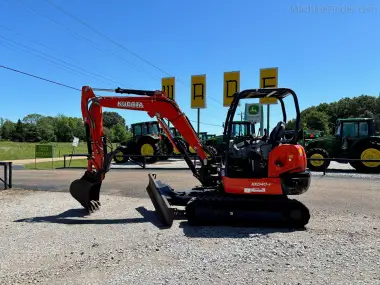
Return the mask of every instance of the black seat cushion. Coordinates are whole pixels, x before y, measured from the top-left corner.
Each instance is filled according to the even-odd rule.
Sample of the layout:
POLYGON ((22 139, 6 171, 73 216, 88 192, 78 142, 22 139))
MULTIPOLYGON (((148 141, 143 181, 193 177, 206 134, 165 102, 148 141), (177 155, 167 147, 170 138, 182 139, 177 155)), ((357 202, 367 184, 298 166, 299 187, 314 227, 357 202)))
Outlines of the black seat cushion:
POLYGON ((283 121, 279 121, 276 126, 272 131, 270 135, 268 143, 272 145, 272 147, 274 147, 278 145, 284 137, 285 133, 285 124, 283 121))

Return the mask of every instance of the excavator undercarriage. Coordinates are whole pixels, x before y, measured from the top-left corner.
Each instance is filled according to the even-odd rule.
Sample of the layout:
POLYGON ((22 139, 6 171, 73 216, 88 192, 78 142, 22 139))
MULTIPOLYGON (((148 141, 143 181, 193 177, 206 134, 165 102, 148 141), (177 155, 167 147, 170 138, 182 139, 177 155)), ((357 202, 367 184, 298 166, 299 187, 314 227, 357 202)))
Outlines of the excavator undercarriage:
POLYGON ((146 188, 157 214, 164 227, 171 227, 175 219, 186 219, 190 225, 252 225, 303 227, 308 223, 310 216, 308 208, 299 201, 287 197, 291 195, 300 195, 307 191, 310 185, 310 174, 306 169, 306 155, 302 146, 296 144, 300 118, 297 96, 291 89, 283 88, 250 89, 235 94, 225 122, 223 136, 224 142, 223 161, 221 165, 217 165, 213 152, 201 143, 189 120, 174 101, 166 97, 163 91, 152 91, 120 89, 111 90, 97 89, 101 91, 139 95, 139 97, 129 96, 96 96, 92 88, 84 86, 82 90, 82 113, 86 131, 89 156, 87 171, 80 179, 73 181, 70 187, 70 194, 90 213, 100 208, 99 196, 102 182, 110 168, 112 158, 123 146, 107 151, 110 147, 104 134, 102 122, 102 107, 144 111, 151 117, 156 117, 161 127, 173 145, 180 151, 193 174, 199 181, 201 185, 188 191, 176 191, 158 179, 155 174, 149 174, 149 182, 146 188), (283 112, 283 121, 279 122, 268 138, 252 137, 239 137, 231 139, 232 123, 240 99, 269 97, 275 97, 280 101, 283 112), (289 139, 284 138, 285 131, 286 113, 283 99, 289 95, 293 96, 297 114, 295 136, 289 139), (164 119, 171 122, 197 154, 202 167, 196 168, 183 146, 172 133, 164 119))
MULTIPOLYGON (((199 187, 186 192, 176 192, 168 185, 157 179, 155 174, 149 174, 149 183, 146 189, 151 199, 158 216, 164 227, 171 227, 175 219, 182 219, 187 220, 190 225, 209 225, 262 226, 291 227, 302 228, 308 223, 310 217, 309 210, 303 204, 296 200, 288 198, 286 194, 269 196, 267 195, 259 195, 229 194, 218 190, 218 188, 207 188, 199 187), (182 209, 176 208, 182 206, 182 209)), ((303 179, 304 183, 300 188, 301 192, 308 188, 307 176, 303 179)))

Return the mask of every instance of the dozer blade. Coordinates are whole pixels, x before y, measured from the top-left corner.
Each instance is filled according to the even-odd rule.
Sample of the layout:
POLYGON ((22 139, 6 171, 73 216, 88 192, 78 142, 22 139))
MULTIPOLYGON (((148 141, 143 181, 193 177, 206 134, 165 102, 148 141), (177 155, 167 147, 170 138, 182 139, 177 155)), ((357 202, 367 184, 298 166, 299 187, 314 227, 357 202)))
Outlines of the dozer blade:
POLYGON ((77 179, 72 182, 70 186, 70 194, 89 212, 87 213, 92 213, 100 208, 99 195, 102 182, 92 183, 84 179, 77 179))
POLYGON ((160 221, 164 226, 169 228, 172 226, 174 218, 174 209, 170 207, 170 205, 167 199, 169 191, 171 191, 167 185, 163 184, 158 180, 155 180, 156 176, 155 174, 149 174, 149 183, 146 189, 152 202, 157 214, 160 221))
POLYGON ((202 226, 211 225, 251 226, 272 227, 286 227, 303 228, 308 222, 310 218, 310 214, 308 208, 298 201, 289 199, 285 196, 273 197, 236 197, 224 195, 217 195, 206 197, 198 197, 189 202, 186 208, 186 217, 190 225, 202 226))

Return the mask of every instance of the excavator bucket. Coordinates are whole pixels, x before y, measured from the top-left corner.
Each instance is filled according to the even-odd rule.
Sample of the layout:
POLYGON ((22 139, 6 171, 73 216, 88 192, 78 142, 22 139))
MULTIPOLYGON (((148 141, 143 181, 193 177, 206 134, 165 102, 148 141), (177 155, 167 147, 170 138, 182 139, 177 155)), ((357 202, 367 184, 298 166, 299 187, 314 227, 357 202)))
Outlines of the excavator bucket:
POLYGON ((102 182, 91 182, 85 179, 86 178, 82 178, 73 181, 70 186, 70 193, 74 199, 75 199, 90 213, 94 212, 100 208, 99 195, 102 182))

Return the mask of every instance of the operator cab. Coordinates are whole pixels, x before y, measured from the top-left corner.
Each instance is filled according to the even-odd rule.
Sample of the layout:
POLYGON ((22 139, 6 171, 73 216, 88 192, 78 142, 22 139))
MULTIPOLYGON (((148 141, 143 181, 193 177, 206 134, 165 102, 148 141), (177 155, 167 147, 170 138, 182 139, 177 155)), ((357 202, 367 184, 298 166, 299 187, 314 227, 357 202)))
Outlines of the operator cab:
POLYGON ((232 124, 231 138, 242 137, 247 137, 251 136, 255 137, 256 136, 255 131, 255 123, 248 121, 233 121, 232 124))
POLYGON ((207 132, 199 132, 199 137, 201 141, 203 141, 207 140, 207 132))
POLYGON ((263 89, 257 89, 245 90, 235 94, 224 125, 223 139, 225 156, 223 164, 225 175, 229 177, 240 178, 249 178, 268 177, 268 163, 269 153, 278 146, 283 143, 293 144, 297 144, 297 138, 299 133, 300 119, 300 114, 297 96, 291 89, 283 88, 267 88, 263 89), (281 105, 283 120, 279 121, 267 137, 262 137, 254 136, 247 130, 251 130, 249 127, 237 127, 233 120, 236 110, 239 105, 239 101, 246 99, 264 98, 265 97, 272 97, 277 98, 281 105), (285 137, 285 132, 286 114, 285 105, 283 99, 290 95, 293 96, 294 103, 296 111, 296 126, 292 136, 285 137), (237 128, 239 128, 239 133, 237 133, 237 128), (241 135, 236 136, 236 134, 243 134, 241 135))
POLYGON ((337 139, 341 141, 341 148, 345 151, 349 149, 354 141, 359 138, 362 138, 374 136, 374 132, 375 128, 374 119, 372 118, 349 118, 345 119, 338 119, 336 125, 336 130, 335 135, 337 139))
MULTIPOLYGON (((138 138, 144 136, 151 136, 154 138, 158 139, 159 133, 160 135, 160 130, 159 125, 157 121, 149 121, 145 122, 141 122, 133 124, 131 124, 130 128, 133 138, 138 138)), ((127 146, 127 141, 124 141, 119 144, 122 146, 127 146)))
POLYGON ((159 131, 159 126, 157 121, 151 121, 147 122, 144 122, 133 124, 131 126, 132 133, 134 137, 138 136, 142 136, 149 135, 158 136, 160 132, 159 131))
POLYGON ((174 137, 179 137, 180 135, 176 128, 174 127, 170 127, 170 131, 171 131, 174 137))

